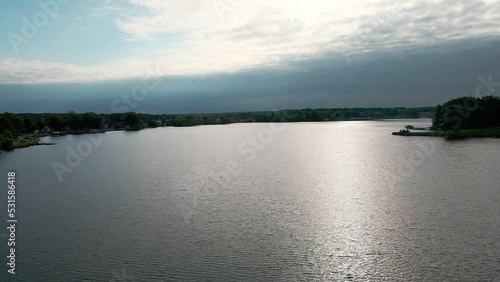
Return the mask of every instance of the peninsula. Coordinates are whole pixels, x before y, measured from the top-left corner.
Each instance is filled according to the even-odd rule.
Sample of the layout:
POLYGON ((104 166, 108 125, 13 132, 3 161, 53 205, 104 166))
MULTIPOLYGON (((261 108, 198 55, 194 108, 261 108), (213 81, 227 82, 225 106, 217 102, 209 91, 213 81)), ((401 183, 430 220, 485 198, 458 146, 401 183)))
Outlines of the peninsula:
POLYGON ((442 137, 449 139, 478 138, 484 137, 495 138, 500 138, 500 97, 488 96, 482 97, 463 97, 451 100, 442 105, 438 105, 433 120, 432 127, 425 131, 417 130, 412 126, 408 125, 403 129, 398 132, 393 132, 392 135, 407 136, 419 136, 442 137))

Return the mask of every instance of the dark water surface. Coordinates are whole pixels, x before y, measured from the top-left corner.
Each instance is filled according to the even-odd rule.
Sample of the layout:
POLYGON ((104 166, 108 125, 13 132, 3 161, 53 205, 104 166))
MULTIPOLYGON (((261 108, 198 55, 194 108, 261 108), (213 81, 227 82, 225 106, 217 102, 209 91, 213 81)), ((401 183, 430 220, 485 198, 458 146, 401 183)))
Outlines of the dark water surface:
POLYGON ((430 120, 412 120, 277 124, 239 124, 185 128, 161 128, 132 132, 109 132, 102 134, 45 138, 58 145, 33 147, 0 154, 1 174, 6 183, 8 169, 17 171, 17 185, 16 276, 6 274, 6 184, 0 197, 2 210, 1 264, 0 281, 333 281, 500 281, 500 139, 473 139, 458 141, 420 137, 390 136, 391 132, 401 129, 404 125, 427 126, 430 120), (61 183, 52 167, 56 163, 73 171, 61 174, 61 183), (68 157, 73 149, 77 155, 68 157))

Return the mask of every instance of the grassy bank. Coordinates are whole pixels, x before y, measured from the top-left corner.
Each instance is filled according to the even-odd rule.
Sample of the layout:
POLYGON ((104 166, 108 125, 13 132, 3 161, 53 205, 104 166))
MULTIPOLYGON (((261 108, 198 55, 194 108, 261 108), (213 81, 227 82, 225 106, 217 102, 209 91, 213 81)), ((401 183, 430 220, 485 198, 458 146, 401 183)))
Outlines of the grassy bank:
POLYGON ((12 145, 12 149, 23 148, 27 147, 34 146, 38 145, 38 142, 34 141, 28 142, 24 142, 15 140, 12 145))
POLYGON ((422 136, 439 137, 443 137, 452 139, 473 138, 500 138, 500 126, 496 126, 494 127, 490 127, 475 129, 448 130, 446 131, 439 130, 422 132, 417 131, 413 131, 407 132, 406 131, 394 132, 391 134, 401 136, 422 136))
POLYGON ((43 145, 35 141, 29 141, 29 142, 14 140, 7 142, 4 141, 6 140, 2 140, 2 148, 0 148, 0 150, 7 151, 14 150, 14 149, 30 147, 30 146, 43 145))

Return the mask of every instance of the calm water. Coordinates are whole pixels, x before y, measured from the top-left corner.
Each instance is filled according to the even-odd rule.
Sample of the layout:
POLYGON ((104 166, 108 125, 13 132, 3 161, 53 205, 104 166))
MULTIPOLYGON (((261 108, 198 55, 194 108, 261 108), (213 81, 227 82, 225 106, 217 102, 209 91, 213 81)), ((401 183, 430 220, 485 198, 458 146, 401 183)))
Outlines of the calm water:
MULTIPOLYGON (((240 124, 186 128, 162 128, 131 132, 109 132, 104 134, 45 138, 58 145, 33 147, 0 154, 1 174, 5 179, 8 168, 17 171, 17 253, 16 280, 23 281, 325 281, 331 280, 374 281, 500 281, 500 139, 473 139, 461 141, 446 141, 442 139, 397 137, 389 134, 408 124, 427 126, 430 120, 345 122, 281 124, 271 128, 269 124, 240 124), (60 183, 52 166, 55 161, 74 170, 64 173, 60 183), (67 164, 68 147, 84 152, 80 164, 73 155, 67 164)), ((1 237, 1 281, 9 281, 6 272, 6 237, 1 237)), ((6 194, 5 186, 0 197, 4 230, 6 194)))

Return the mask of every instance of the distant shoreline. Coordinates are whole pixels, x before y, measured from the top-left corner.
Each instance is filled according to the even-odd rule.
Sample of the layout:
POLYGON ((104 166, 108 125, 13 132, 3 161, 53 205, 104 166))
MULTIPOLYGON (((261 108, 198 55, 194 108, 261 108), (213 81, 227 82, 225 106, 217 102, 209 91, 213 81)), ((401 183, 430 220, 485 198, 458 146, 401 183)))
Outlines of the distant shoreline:
POLYGON ((12 151, 16 149, 27 148, 27 147, 47 145, 54 145, 57 143, 49 142, 40 142, 39 138, 46 137, 59 137, 69 135, 101 134, 106 132, 123 131, 139 131, 145 129, 149 129, 167 127, 179 128, 184 127, 193 127, 211 125, 218 125, 241 124, 264 123, 304 123, 309 122, 320 123, 329 122, 352 121, 372 121, 395 120, 408 120, 429 119, 424 117, 417 117, 413 118, 369 118, 355 119, 335 120, 313 121, 239 121, 222 124, 208 124, 186 125, 178 125, 174 126, 170 125, 160 125, 152 127, 147 127, 136 129, 127 129, 123 128, 117 129, 111 129, 95 131, 87 131, 61 132, 57 132, 57 135, 45 134, 41 136, 36 134, 28 134, 23 136, 22 138, 30 137, 30 140, 17 140, 13 141, 12 147, 8 149, 0 150, 0 151, 12 151), (33 140, 33 136, 37 136, 38 140, 33 140))

